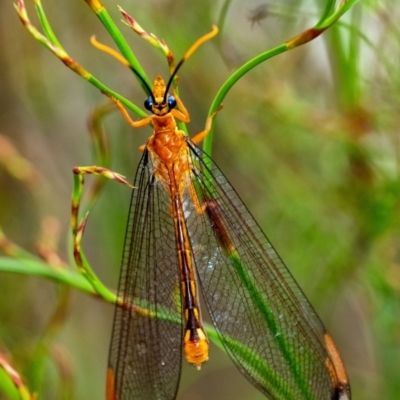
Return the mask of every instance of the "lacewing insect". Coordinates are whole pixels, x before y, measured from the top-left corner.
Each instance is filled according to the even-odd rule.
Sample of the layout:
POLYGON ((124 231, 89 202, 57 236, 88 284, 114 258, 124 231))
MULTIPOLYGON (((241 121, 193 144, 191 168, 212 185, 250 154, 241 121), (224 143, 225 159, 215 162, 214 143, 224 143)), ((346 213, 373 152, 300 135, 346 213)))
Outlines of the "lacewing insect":
POLYGON ((126 400, 175 399, 180 379, 182 350, 187 361, 200 369, 209 356, 208 338, 202 322, 198 293, 201 289, 211 319, 228 354, 245 377, 270 399, 350 399, 350 389, 346 372, 337 349, 309 302, 272 246, 223 174, 211 159, 196 146, 208 134, 214 114, 209 117, 204 131, 189 139, 176 125, 176 120, 190 122, 189 114, 178 96, 167 93, 180 66, 198 46, 217 33, 216 27, 211 33, 199 39, 188 51, 172 73, 166 86, 161 76, 156 76, 151 94, 145 101, 145 107, 152 115, 134 122, 120 103, 113 99, 126 120, 136 129, 153 124, 153 133, 146 143, 136 175, 127 226, 118 293, 122 305, 116 307, 109 361, 107 387, 107 400, 126 400))
MULTIPOLYGON (((190 122, 189 114, 176 92, 176 74, 184 62, 202 44, 217 34, 215 29, 196 41, 171 72, 167 83, 158 75, 151 90, 143 75, 113 50, 96 42, 95 46, 109 53, 131 68, 149 94, 144 105, 151 115, 134 122, 121 103, 109 95, 131 126, 137 128, 153 125, 153 132, 143 149, 143 154, 136 173, 127 225, 107 374, 107 400, 172 400, 176 398, 181 373, 182 355, 199 370, 209 357, 209 341, 203 325, 199 292, 203 295, 205 305, 224 348, 243 375, 270 400, 351 400, 350 388, 343 362, 333 342, 313 308, 273 247, 231 185, 209 156, 196 147, 210 131, 215 113, 208 118, 204 130, 190 139, 177 126, 177 121, 190 122)), ((78 225, 77 221, 84 174, 95 173, 129 185, 120 175, 101 167, 75 167, 77 190, 73 195, 72 214, 75 259, 80 267, 85 257, 78 244, 83 232, 87 217, 78 225)), ((72 69, 86 79, 98 82, 92 75, 71 59, 57 43, 38 1, 41 20, 51 40, 38 33, 28 19, 23 0, 19 0, 16 9, 21 20, 33 36, 44 44, 72 69)), ((105 10, 92 0, 93 6, 98 13, 105 10)))

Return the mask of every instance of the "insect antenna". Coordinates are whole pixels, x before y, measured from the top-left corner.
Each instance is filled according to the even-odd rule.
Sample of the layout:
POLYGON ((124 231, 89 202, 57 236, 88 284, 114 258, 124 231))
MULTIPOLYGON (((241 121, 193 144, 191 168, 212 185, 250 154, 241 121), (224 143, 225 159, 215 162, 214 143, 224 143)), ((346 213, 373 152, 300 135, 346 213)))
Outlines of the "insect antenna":
POLYGON ((153 102, 155 102, 155 100, 151 89, 145 80, 137 70, 120 54, 115 50, 108 46, 97 41, 95 36, 93 35, 90 39, 90 41, 93 46, 99 50, 104 52, 110 55, 116 59, 121 63, 131 69, 132 71, 139 79, 142 82, 148 93, 148 95, 152 97, 153 102))
POLYGON ((198 48, 205 42, 211 39, 216 36, 218 32, 218 27, 214 25, 213 26, 211 32, 208 33, 199 38, 186 52, 182 58, 178 63, 172 73, 166 86, 163 102, 165 102, 169 89, 170 88, 175 77, 178 71, 182 65, 193 53, 198 48))

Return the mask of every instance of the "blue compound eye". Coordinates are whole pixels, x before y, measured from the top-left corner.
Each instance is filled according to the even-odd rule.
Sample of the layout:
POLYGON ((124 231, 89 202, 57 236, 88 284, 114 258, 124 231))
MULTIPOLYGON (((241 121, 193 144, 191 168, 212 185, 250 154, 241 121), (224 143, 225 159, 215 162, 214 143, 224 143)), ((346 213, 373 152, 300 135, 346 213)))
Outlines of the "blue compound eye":
POLYGON ((174 96, 170 95, 168 97, 168 105, 169 109, 171 109, 175 108, 177 103, 176 104, 176 100, 174 96))
POLYGON ((151 111, 152 109, 153 102, 152 97, 148 97, 144 102, 144 106, 147 110, 151 111))

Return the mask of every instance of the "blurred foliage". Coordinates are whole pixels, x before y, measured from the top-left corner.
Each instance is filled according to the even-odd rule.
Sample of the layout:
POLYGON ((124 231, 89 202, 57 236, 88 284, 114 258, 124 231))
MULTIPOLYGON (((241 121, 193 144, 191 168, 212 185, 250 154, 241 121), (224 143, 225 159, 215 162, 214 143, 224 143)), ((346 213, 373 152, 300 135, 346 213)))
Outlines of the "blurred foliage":
MULTIPOLYGON (((399 121, 400 83, 397 67, 400 54, 399 5, 395 2, 363 0, 337 25, 315 41, 272 59, 250 72, 229 94, 217 119, 212 154, 271 240, 320 315, 339 348, 349 372, 354 400, 397 399, 400 388, 398 373, 400 365, 400 179, 399 170, 400 148, 399 121)), ((71 260, 68 242, 73 166, 92 164, 91 145, 86 125, 87 115, 106 100, 93 88, 68 70, 32 38, 20 24, 9 0, 0 2, 0 223, 9 241, 0 238, 3 249, 16 244, 27 251, 39 254, 54 266, 71 260)), ((2 272, 0 280, 0 349, 24 377, 33 392, 39 391, 43 399, 104 399, 105 371, 113 309, 111 305, 43 279, 2 272)), ((315 24, 324 2, 291 0, 270 2, 265 9, 260 1, 231 1, 220 37, 198 50, 180 71, 180 94, 191 116, 190 133, 202 130, 208 109, 220 85, 242 63, 315 24)), ((128 71, 90 45, 89 38, 94 33, 98 39, 111 45, 108 35, 83 1, 44 1, 44 6, 58 37, 71 56, 113 88, 140 106, 145 96, 128 71)), ((145 29, 168 41, 177 58, 218 19, 221 5, 208 0, 189 3, 182 0, 151 0, 139 2, 120 0, 119 5, 136 18, 145 29)), ((110 182, 95 209, 91 212, 83 244, 91 264, 108 287, 116 287, 130 192, 126 187, 110 182)), ((263 399, 237 372, 226 356, 213 347, 210 361, 201 373, 185 368, 179 399, 263 399)), ((139 157, 138 146, 144 143, 150 130, 133 131, 116 112, 104 121, 111 145, 112 168, 132 180, 139 157)), ((169 71, 160 53, 131 32, 121 22, 120 27, 150 77, 169 71)), ((122 19, 114 2, 103 1, 115 21, 122 19)))

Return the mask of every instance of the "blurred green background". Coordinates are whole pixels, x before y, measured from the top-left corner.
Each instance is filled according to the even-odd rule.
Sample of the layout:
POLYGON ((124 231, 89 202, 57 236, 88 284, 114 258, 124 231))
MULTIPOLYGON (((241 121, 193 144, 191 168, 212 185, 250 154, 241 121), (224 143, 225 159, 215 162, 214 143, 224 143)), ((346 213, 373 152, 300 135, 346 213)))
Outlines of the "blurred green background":
MULTIPOLYGON (((341 352, 350 376, 354 400, 398 399, 400 360, 400 137, 399 133, 400 81, 397 67, 400 59, 399 3, 391 1, 363 1, 323 36, 306 45, 272 59, 250 72, 237 84, 224 101, 224 110, 218 114, 212 157, 228 177, 314 305, 341 352)), ((29 35, 17 18, 10 0, 0 1, 0 224, 9 240, 36 254, 39 244, 58 240, 58 255, 72 265, 68 242, 73 166, 94 164, 86 122, 91 111, 108 101, 98 91, 69 70, 29 35), (9 171, 31 171, 19 180, 9 171), (15 156, 13 147, 25 161, 15 156)), ((40 399, 103 399, 113 306, 84 294, 58 286, 47 280, 0 271, 0 349, 32 387, 40 391, 40 399)), ((238 66, 258 54, 280 44, 316 23, 325 1, 270 1, 267 15, 260 14, 263 0, 231 2, 223 32, 195 53, 180 71, 180 95, 191 115, 190 133, 202 131, 208 109, 219 87, 238 66)), ((141 106, 145 96, 131 73, 108 56, 90 46, 89 36, 111 45, 110 38, 84 1, 42 1, 54 30, 67 52, 106 84, 141 106)), ((178 60, 189 46, 217 21, 223 2, 210 1, 190 2, 181 0, 121 0, 117 2, 147 30, 166 40, 178 60)), ((101 199, 91 213, 84 240, 84 248, 95 270, 108 287, 116 288, 130 193, 127 188, 109 181, 101 199)), ((185 366, 178 400, 263 399, 219 350, 213 347, 210 362, 199 372, 185 366)), ((105 128, 111 143, 112 167, 132 181, 140 155, 137 147, 145 142, 150 130, 133 131, 116 112, 105 119, 105 128)), ((138 37, 123 24, 115 2, 108 0, 102 2, 119 26, 151 79, 158 73, 168 76, 168 67, 160 52, 138 37)), ((32 5, 27 4, 31 19, 38 25, 32 5)), ((0 392, 0 399, 12 398, 0 392)))

